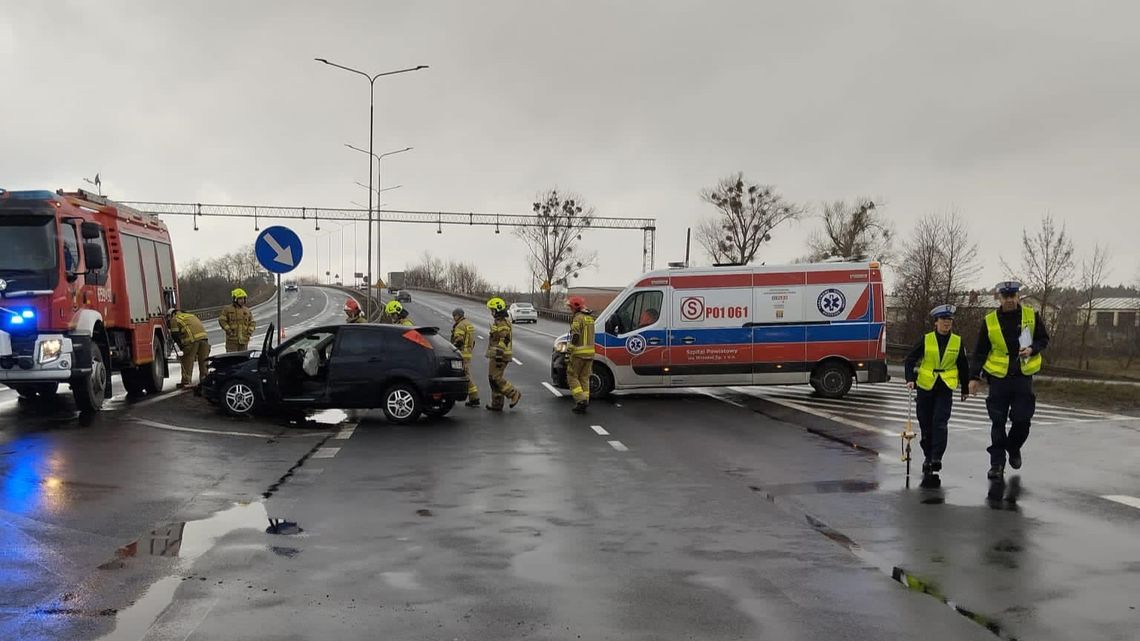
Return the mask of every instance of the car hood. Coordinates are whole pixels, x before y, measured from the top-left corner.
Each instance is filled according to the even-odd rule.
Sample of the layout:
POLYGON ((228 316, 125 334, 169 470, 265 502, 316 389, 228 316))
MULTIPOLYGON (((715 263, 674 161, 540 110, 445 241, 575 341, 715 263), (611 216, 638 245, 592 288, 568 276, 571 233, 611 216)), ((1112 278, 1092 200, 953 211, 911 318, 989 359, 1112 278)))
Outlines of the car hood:
POLYGON ((260 357, 260 350, 246 350, 244 351, 221 354, 209 357, 208 362, 211 367, 221 370, 232 368, 260 357))

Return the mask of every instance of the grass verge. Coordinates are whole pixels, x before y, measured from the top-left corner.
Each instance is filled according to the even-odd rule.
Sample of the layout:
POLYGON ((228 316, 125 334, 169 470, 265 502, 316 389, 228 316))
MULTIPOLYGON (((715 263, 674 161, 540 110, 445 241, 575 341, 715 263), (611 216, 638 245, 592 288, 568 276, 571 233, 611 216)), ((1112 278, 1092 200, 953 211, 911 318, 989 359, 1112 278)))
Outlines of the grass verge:
POLYGON ((1046 403, 1110 412, 1135 414, 1140 412, 1140 386, 1130 385, 1113 385, 1096 382, 1051 381, 1038 379, 1034 381, 1034 388, 1039 400, 1046 403))

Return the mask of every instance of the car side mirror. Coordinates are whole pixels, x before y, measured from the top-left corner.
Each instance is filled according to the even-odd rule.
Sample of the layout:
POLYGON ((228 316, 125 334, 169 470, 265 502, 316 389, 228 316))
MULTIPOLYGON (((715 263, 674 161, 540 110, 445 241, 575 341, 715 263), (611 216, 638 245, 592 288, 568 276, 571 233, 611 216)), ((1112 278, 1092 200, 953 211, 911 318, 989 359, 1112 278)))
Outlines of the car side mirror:
POLYGON ((88 271, 97 271, 103 269, 105 265, 105 258, 101 244, 91 242, 84 243, 85 266, 88 271))
POLYGON ((84 240, 94 240, 100 238, 102 228, 98 223, 88 222, 83 222, 81 225, 81 235, 84 240))
POLYGON ((616 316, 612 316, 606 321, 605 325, 605 329, 606 333, 613 335, 618 335, 620 326, 620 319, 616 316))

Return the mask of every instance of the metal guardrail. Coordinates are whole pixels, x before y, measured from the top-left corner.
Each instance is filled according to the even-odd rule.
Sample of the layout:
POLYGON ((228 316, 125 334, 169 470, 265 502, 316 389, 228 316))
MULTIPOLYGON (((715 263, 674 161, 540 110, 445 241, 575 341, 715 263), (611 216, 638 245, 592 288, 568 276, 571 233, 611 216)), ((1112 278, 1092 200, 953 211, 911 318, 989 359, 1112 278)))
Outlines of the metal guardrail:
MULTIPOLYGON (((488 299, 496 294, 491 293, 478 295, 465 294, 451 291, 420 287, 418 288, 407 288, 411 291, 421 291, 449 296, 477 302, 485 304, 488 299)), ((552 320, 569 323, 572 318, 572 314, 567 311, 555 310, 546 308, 536 307, 539 316, 552 320)))

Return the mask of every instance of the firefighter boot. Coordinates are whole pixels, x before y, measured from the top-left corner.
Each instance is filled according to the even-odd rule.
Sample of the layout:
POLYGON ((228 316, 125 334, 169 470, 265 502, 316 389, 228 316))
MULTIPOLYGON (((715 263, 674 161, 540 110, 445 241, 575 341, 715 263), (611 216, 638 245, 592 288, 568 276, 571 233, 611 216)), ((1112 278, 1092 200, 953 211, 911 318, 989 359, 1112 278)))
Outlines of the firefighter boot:
POLYGON ((516 388, 510 402, 509 407, 512 408, 516 407, 520 401, 522 397, 522 393, 516 388))
POLYGON ((572 409, 572 412, 578 414, 585 414, 587 411, 588 403, 584 401, 578 401, 572 409))
POLYGON ((465 406, 474 408, 479 407, 481 403, 478 398, 472 398, 465 402, 465 406))

